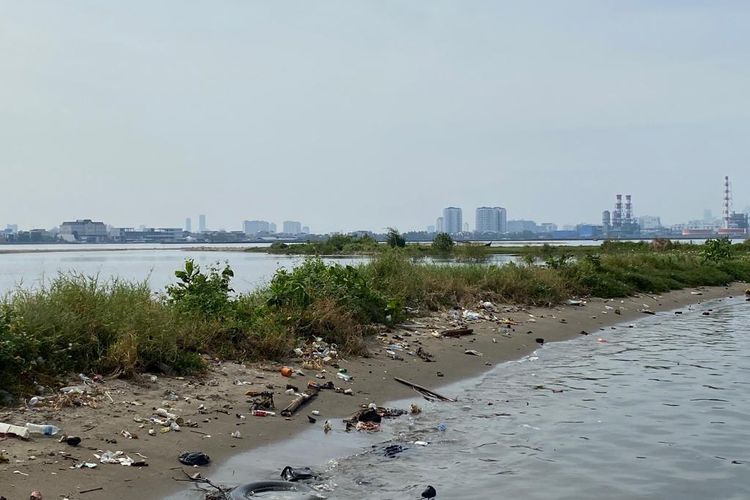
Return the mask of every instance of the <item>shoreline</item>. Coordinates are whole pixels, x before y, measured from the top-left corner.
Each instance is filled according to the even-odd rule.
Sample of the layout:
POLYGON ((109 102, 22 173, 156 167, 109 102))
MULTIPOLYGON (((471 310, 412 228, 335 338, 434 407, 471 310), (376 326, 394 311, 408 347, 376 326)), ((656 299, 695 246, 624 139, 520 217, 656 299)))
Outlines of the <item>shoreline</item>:
MULTIPOLYGON (((327 390, 288 420, 278 417, 260 418, 249 416, 244 394, 249 390, 260 390, 272 383, 277 408, 282 408, 293 398, 283 393, 287 382, 303 388, 315 372, 303 369, 307 376, 290 379, 280 377, 278 364, 264 363, 245 366, 229 363, 215 364, 203 379, 191 378, 158 377, 154 384, 146 377, 133 381, 111 380, 101 385, 113 398, 100 394, 93 402, 97 408, 83 406, 64 409, 60 412, 44 408, 0 411, 0 421, 14 423, 49 421, 60 425, 70 434, 83 438, 80 446, 73 448, 52 438, 23 441, 12 438, 0 440, 0 450, 5 450, 10 463, 0 464, 0 494, 10 498, 25 498, 31 490, 39 490, 49 498, 64 495, 71 499, 122 498, 158 498, 183 490, 184 485, 171 479, 182 474, 176 457, 182 451, 204 451, 212 457, 212 465, 199 469, 203 477, 211 477, 212 471, 232 456, 250 449, 279 442, 312 426, 321 428, 326 418, 350 414, 361 404, 377 403, 410 397, 422 399, 407 387, 393 381, 394 375, 434 389, 482 374, 496 364, 520 358, 538 349, 537 337, 547 342, 562 341, 579 336, 585 331, 595 337, 596 332, 642 317, 644 305, 652 312, 663 312, 718 298, 742 295, 747 284, 737 283, 730 286, 680 290, 659 295, 644 294, 624 299, 591 299, 583 306, 537 307, 497 306, 496 318, 509 318, 518 323, 508 329, 493 321, 469 322, 476 334, 456 339, 436 339, 431 332, 453 326, 445 312, 413 321, 426 328, 395 329, 388 333, 387 341, 373 340, 370 344, 371 357, 339 361, 354 378, 350 384, 331 376, 336 370, 326 366, 328 380, 354 391, 353 397, 327 390), (134 417, 148 419, 153 408, 165 406, 166 402, 175 413, 199 423, 196 429, 185 427, 179 432, 147 434, 148 426, 134 421, 134 417), (147 457, 149 467, 141 468, 102 464, 93 469, 69 469, 80 461, 97 462, 93 455, 98 450, 121 450, 134 457, 139 453, 147 457), (394 334, 399 335, 415 349, 420 346, 436 358, 430 363, 402 352, 404 361, 392 360, 384 351, 394 334), (322 413, 316 424, 307 423, 307 415, 314 408, 322 413), (127 439, 120 434, 121 429, 138 435, 138 439, 127 439), (464 354, 465 349, 479 350, 484 356, 477 357, 464 354), (163 400, 170 390, 179 396, 177 401, 163 400), (231 438, 230 433, 241 431, 242 439, 231 438), (83 494, 79 492, 100 487, 105 489, 83 494), (61 456, 60 451, 71 454, 72 459, 61 456), (236 418, 237 412, 246 415, 246 419, 236 418), (202 403, 208 412, 197 411, 202 403), (235 380, 250 383, 236 386, 235 380)), ((290 360, 289 366, 300 368, 299 360, 290 360)), ((337 420, 331 420, 333 426, 343 425, 337 420)))

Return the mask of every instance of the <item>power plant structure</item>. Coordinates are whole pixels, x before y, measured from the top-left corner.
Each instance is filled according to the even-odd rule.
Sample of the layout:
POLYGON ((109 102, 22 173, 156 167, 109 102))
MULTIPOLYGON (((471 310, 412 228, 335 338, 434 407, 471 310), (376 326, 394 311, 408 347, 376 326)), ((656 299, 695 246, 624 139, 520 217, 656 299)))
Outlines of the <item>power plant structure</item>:
POLYGON ((731 184, 728 176, 724 176, 724 182, 723 205, 723 222, 722 227, 718 231, 719 235, 743 237, 749 234, 748 214, 734 212, 732 209, 732 195, 731 184))
POLYGON ((638 236, 640 229, 634 218, 633 211, 632 196, 629 194, 625 195, 625 200, 623 204, 623 194, 616 194, 615 206, 613 211, 606 210, 602 212, 602 221, 603 235, 608 238, 614 238, 633 237, 638 236))

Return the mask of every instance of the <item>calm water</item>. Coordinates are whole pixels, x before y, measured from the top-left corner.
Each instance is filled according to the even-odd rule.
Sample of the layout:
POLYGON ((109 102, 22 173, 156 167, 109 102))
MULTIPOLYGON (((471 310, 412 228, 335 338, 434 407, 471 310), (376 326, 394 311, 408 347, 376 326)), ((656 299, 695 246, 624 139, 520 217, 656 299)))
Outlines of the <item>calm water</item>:
MULTIPOLYGON (((233 288, 239 292, 249 291, 268 281, 278 268, 291 268, 304 262, 305 257, 272 255, 261 253, 247 253, 235 251, 201 251, 195 246, 182 248, 177 246, 134 245, 123 250, 121 245, 88 245, 91 251, 70 251, 71 245, 57 245, 55 249, 67 249, 68 251, 17 253, 0 254, 0 295, 10 292, 19 284, 25 288, 32 288, 62 272, 74 272, 89 275, 96 275, 105 280, 115 277, 137 281, 148 280, 153 290, 162 291, 166 285, 175 281, 174 271, 183 267, 185 259, 192 258, 203 268, 217 262, 228 262, 234 271, 233 288)), ((367 258, 349 257, 345 258, 325 258, 325 262, 335 262, 343 265, 367 262, 367 258)), ((513 255, 493 255, 487 262, 500 265, 515 260, 513 255)), ((434 261, 441 264, 452 265, 457 263, 448 261, 434 261)))
MULTIPOLYGON (((147 279, 153 290, 162 291, 166 285, 175 281, 174 271, 183 267, 185 259, 192 258, 203 268, 217 262, 228 262, 234 270, 233 288, 238 292, 251 290, 270 279, 275 271, 281 267, 290 268, 303 262, 305 258, 230 251, 196 251, 168 247, 168 249, 111 250, 107 251, 56 252, 0 254, 0 295, 10 292, 19 284, 27 288, 38 286, 41 281, 54 277, 60 272, 71 271, 88 275, 98 275, 103 279, 118 278, 140 281, 147 279)), ((343 264, 362 262, 362 258, 325 259, 343 264)))
MULTIPOLYGON (((284 465, 310 465, 322 472, 328 498, 418 499, 426 484, 434 485, 442 499, 468 498, 473 499, 748 499, 750 488, 750 304, 737 298, 696 307, 680 316, 664 313, 606 331, 567 342, 547 345, 523 360, 502 364, 480 378, 445 388, 443 392, 459 396, 458 404, 420 402, 424 410, 411 427, 406 416, 385 425, 385 432, 369 435, 343 433, 337 418, 336 431, 326 437, 318 425, 291 441, 241 454, 210 471, 211 478, 228 484, 275 478, 284 465), (395 458, 384 458, 382 446, 396 442, 408 448, 395 458), (424 447, 411 444, 416 439, 432 443, 424 447), (444 433, 435 429, 441 421, 448 427, 444 433), (700 314, 712 307, 710 317, 700 314)), ((394 403, 404 407, 417 398, 394 403)), ((181 493, 173 499, 196 497, 181 493)))

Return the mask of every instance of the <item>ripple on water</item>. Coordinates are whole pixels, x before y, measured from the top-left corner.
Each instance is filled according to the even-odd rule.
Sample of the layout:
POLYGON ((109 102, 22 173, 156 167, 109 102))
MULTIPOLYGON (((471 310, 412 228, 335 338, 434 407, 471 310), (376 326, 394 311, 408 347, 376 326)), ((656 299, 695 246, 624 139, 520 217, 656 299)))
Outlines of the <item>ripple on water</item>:
MULTIPOLYGON (((612 333, 607 344, 590 337, 545 346, 524 360, 499 365, 481 378, 444 389, 461 395, 458 404, 425 403, 412 431, 406 418, 387 423, 386 432, 371 436, 341 436, 342 441, 353 440, 367 453, 339 452, 344 457, 327 464, 315 452, 305 459, 325 472, 322 481, 330 489, 329 498, 417 499, 428 483, 438 490, 438 498, 595 499, 747 499, 750 488, 750 428, 747 424, 750 405, 750 303, 729 300, 693 308, 685 314, 643 319, 628 333, 612 333), (398 440, 406 449, 391 459, 377 452, 379 441, 398 440), (428 447, 409 444, 415 440, 430 441, 428 447), (441 421, 448 427, 444 433, 434 429, 441 421), (700 314, 710 306, 713 310, 710 316, 700 314)), ((280 468, 287 463, 264 463, 263 472, 256 465, 263 450, 245 455, 231 466, 263 475, 280 468)), ((299 447, 304 435, 288 444, 299 447)), ((325 445, 318 438, 309 449, 325 445)))

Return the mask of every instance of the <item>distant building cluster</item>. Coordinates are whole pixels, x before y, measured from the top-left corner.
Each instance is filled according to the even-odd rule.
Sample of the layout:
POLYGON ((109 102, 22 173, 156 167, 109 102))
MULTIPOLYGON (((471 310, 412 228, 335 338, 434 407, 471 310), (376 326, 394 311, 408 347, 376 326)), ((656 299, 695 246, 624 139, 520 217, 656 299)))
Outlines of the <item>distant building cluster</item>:
MULTIPOLYGON (((426 230, 404 232, 407 241, 431 241, 437 233, 447 233, 458 240, 527 240, 597 239, 674 238, 706 238, 717 237, 746 238, 750 236, 749 207, 743 212, 733 210, 730 178, 724 177, 723 209, 721 217, 715 217, 709 209, 705 211, 702 218, 666 227, 659 216, 643 215, 636 217, 632 196, 617 194, 612 209, 603 210, 599 224, 584 223, 559 227, 553 222, 538 222, 527 219, 508 219, 506 208, 498 206, 480 206, 475 209, 474 230, 464 218, 462 207, 446 206, 433 225, 427 226, 426 230)), ((0 243, 49 243, 58 242, 81 243, 166 243, 199 242, 217 243, 279 241, 299 242, 325 238, 325 236, 312 234, 309 227, 296 220, 284 220, 279 232, 275 223, 264 220, 244 220, 239 231, 213 230, 208 229, 206 214, 197 216, 197 228, 193 228, 193 219, 186 216, 183 227, 159 227, 117 228, 92 219, 79 219, 63 222, 56 228, 20 230, 16 224, 7 224, 0 232, 0 243)), ((368 235, 381 241, 385 240, 386 234, 375 234, 366 229, 347 233, 356 236, 368 235)))

